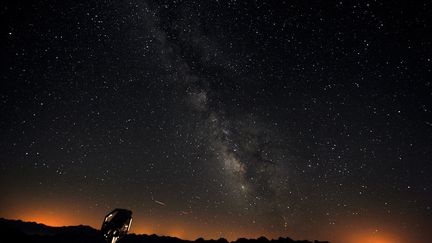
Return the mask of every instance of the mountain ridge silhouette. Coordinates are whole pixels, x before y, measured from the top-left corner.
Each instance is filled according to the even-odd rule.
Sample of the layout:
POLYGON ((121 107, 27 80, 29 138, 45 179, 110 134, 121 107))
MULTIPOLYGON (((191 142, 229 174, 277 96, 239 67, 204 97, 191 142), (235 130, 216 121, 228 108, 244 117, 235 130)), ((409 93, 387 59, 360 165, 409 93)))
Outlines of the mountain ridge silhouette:
MULTIPOLYGON (((27 222, 20 220, 15 220, 0 218, 0 233, 5 241, 4 242, 52 243, 57 243, 61 242, 66 243, 105 243, 105 242, 99 230, 86 225, 53 227, 34 222, 27 222)), ((129 234, 119 240, 119 243, 203 243, 330 243, 327 241, 314 241, 302 240, 296 241, 288 237, 280 237, 277 239, 272 239, 270 240, 263 236, 256 239, 251 239, 241 238, 230 242, 223 238, 206 240, 202 238, 199 238, 194 241, 181 239, 177 237, 141 234, 129 234)))

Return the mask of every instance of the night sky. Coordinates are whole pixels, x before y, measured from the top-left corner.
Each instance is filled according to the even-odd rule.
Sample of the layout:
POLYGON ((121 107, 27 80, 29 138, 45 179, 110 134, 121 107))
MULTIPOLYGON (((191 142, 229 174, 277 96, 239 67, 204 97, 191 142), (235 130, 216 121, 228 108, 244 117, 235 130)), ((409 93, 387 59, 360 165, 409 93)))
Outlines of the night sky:
POLYGON ((102 1, 37 1, 1 3, 0 176, 0 217, 38 222, 56 226, 85 224, 99 228, 105 214, 115 208, 128 208, 134 212, 133 232, 176 236, 185 239, 224 237, 231 240, 261 236, 327 240, 337 243, 431 243, 432 211, 432 4, 413 0, 405 4, 394 1, 214 1, 185 1, 107 0, 102 1))

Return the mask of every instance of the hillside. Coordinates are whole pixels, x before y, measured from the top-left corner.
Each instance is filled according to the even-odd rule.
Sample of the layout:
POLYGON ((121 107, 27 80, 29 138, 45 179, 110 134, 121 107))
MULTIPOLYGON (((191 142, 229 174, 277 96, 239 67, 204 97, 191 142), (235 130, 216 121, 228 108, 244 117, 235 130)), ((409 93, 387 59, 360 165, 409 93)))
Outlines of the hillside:
MULTIPOLYGON (((100 236, 100 231, 87 226, 79 225, 81 226, 53 227, 31 222, 24 222, 20 220, 11 220, 0 218, 0 232, 5 242, 50 243, 78 243, 105 243, 101 235, 100 236)), ((189 243, 193 242, 198 243, 228 243, 228 240, 222 238, 217 240, 205 240, 201 238, 194 241, 183 240, 173 237, 150 235, 143 235, 129 234, 119 241, 121 243, 189 243)), ((313 243, 309 241, 296 241, 289 238, 280 238, 276 240, 269 240, 263 236, 257 239, 248 239, 242 238, 230 243, 313 243)), ((314 241, 314 243, 327 243, 329 242, 318 241, 314 241)))

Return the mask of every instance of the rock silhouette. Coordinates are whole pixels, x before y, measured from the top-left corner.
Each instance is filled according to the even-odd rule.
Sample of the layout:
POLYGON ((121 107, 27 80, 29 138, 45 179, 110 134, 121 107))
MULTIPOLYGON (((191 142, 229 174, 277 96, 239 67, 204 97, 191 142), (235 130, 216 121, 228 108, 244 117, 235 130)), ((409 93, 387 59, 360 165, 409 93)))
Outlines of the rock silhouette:
MULTIPOLYGON (((0 218, 0 233, 2 236, 2 242, 7 243, 11 242, 34 243, 105 243, 104 239, 100 231, 87 226, 80 225, 80 226, 53 227, 31 222, 24 222, 20 220, 12 220, 0 218)), ((117 242, 122 243, 204 243, 229 243, 226 239, 222 238, 215 240, 204 240, 203 238, 199 238, 194 241, 183 240, 175 237, 159 236, 154 234, 150 235, 143 235, 129 234, 117 242)), ((260 237, 257 239, 252 239, 240 238, 235 241, 230 242, 233 243, 330 243, 326 241, 296 241, 288 237, 284 238, 282 237, 270 240, 264 237, 260 237)))

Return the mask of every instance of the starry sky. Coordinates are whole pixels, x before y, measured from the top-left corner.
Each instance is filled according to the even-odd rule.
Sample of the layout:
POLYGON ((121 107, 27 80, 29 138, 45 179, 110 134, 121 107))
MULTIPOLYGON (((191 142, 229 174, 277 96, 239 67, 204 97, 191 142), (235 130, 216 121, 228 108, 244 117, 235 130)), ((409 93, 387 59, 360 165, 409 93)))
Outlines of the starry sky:
POLYGON ((327 240, 337 243, 375 243, 430 242, 432 214, 432 71, 431 3, 420 1, 405 3, 394 1, 154 1, 140 0, 45 1, 18 1, 1 3, 0 128, 0 217, 33 221, 55 226, 85 224, 99 228, 104 215, 114 208, 128 208, 134 212, 133 232, 175 236, 187 239, 224 237, 231 240, 261 236, 327 240))

